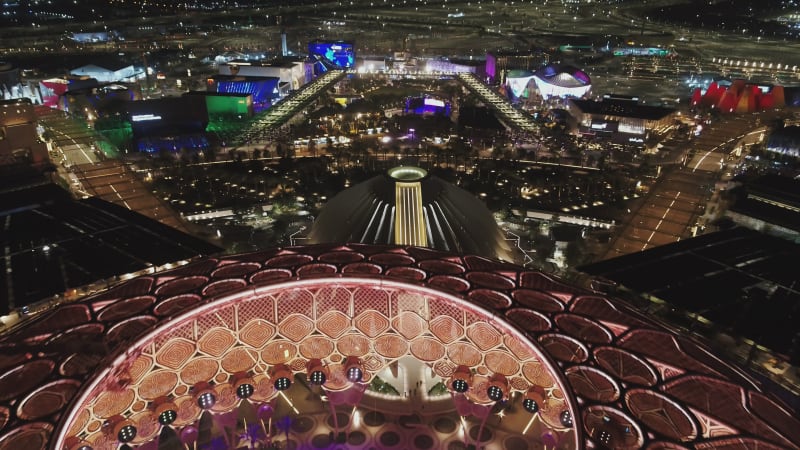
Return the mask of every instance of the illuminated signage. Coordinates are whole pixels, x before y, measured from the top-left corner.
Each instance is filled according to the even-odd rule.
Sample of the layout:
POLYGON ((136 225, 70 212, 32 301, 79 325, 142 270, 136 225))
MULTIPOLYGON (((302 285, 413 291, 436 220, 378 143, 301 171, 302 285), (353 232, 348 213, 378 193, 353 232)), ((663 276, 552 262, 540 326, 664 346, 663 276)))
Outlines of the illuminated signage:
POLYGON ((424 103, 426 105, 434 106, 439 107, 443 107, 446 105, 443 101, 435 99, 429 98, 425 98, 424 103))
POLYGON ((619 127, 618 131, 625 133, 634 134, 639 134, 641 135, 645 133, 645 129, 643 125, 639 124, 621 123, 619 127))
POLYGON ((635 137, 629 137, 628 140, 629 142, 642 143, 644 142, 644 139, 635 137))
POLYGON ((148 121, 160 120, 162 116, 151 114, 144 114, 140 115, 132 115, 131 120, 135 122, 148 121))
POLYGON ((655 47, 620 47, 613 50, 613 55, 616 56, 657 56, 661 57, 668 56, 669 52, 668 50, 655 47))
POLYGON ((606 128, 608 124, 606 123, 592 123, 591 126, 592 129, 601 130, 607 129, 606 128))
POLYGON ((352 43, 346 42, 316 41, 309 42, 309 55, 313 58, 320 60, 327 65, 332 66, 336 68, 343 69, 354 67, 355 63, 355 52, 352 43))

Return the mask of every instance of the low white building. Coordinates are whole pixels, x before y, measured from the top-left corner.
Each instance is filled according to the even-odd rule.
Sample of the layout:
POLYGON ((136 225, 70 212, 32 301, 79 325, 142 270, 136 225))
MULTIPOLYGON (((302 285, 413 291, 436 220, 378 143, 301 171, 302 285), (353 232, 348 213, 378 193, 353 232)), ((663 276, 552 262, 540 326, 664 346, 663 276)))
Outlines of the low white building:
POLYGON ((218 73, 221 75, 229 75, 247 77, 275 77, 279 78, 281 83, 290 83, 291 89, 298 89, 304 85, 309 81, 304 63, 300 61, 290 61, 274 63, 269 63, 257 61, 245 61, 237 60, 235 61, 230 61, 224 64, 220 64, 218 73))
POLYGON ((365 58, 358 61, 357 66, 357 70, 359 73, 368 72, 385 72, 387 68, 386 59, 371 58, 365 58))
POLYGON ((122 65, 118 67, 108 68, 93 64, 89 64, 70 71, 70 75, 81 77, 94 78, 100 83, 127 82, 134 82, 138 79, 144 78, 144 71, 136 69, 132 64, 128 65, 122 65))

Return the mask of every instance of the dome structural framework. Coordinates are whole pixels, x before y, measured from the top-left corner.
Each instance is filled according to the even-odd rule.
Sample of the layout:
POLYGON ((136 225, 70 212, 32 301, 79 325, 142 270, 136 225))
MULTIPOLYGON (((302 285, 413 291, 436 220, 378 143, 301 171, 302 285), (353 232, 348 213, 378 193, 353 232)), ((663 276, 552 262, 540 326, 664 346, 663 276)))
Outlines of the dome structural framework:
MULTIPOLYGON (((354 390, 339 369, 350 355, 359 359, 368 379, 399 358, 412 357, 445 379, 466 365, 481 377, 467 396, 454 393, 446 399, 468 398, 472 406, 491 405, 488 388, 503 374, 509 405, 537 411, 538 433, 501 434, 499 424, 491 438, 507 446, 555 443, 549 448, 796 448, 800 442, 800 422, 761 391, 752 380, 693 342, 640 315, 615 300, 565 284, 542 273, 476 256, 459 256, 417 247, 357 245, 297 247, 205 260, 172 270, 134 279, 84 301, 59 307, 51 314, 2 338, 0 389, 0 449, 64 448, 78 439, 95 448, 117 448, 119 437, 130 438, 131 447, 150 446, 159 433, 155 404, 164 397, 176 403, 174 430, 185 431, 202 419, 198 385, 210 382, 211 414, 222 417, 237 408, 241 372, 252 377, 253 390, 246 402, 266 404, 277 396, 269 368, 280 364, 297 373, 306 371, 306 363, 321 357, 330 371, 326 388, 330 402, 353 400, 354 390), (114 350, 101 358, 101 347, 114 350), (111 424, 118 435, 105 431, 111 424), (527 398, 541 402, 534 408, 527 398)), ((418 434, 402 445, 444 444, 460 439, 482 440, 482 431, 470 428, 467 437, 418 434)), ((364 442, 379 442, 385 448, 405 435, 388 425, 364 437, 364 442)))

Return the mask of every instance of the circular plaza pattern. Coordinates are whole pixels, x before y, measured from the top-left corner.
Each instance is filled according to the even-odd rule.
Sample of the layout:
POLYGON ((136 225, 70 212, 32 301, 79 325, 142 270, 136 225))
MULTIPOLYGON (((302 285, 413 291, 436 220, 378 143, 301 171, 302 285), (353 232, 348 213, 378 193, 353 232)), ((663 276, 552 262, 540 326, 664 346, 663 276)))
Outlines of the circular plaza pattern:
POLYGON ((132 448, 183 448, 190 444, 237 448, 252 441, 305 448, 523 448, 776 449, 797 447, 800 442, 800 422, 740 371, 718 359, 699 344, 647 319, 614 299, 574 287, 542 273, 476 256, 459 256, 423 248, 362 245, 317 245, 206 259, 176 269, 132 279, 84 301, 61 306, 47 316, 3 336, 0 383, 0 449, 117 449, 123 441, 132 448), (324 385, 312 384, 311 369, 326 372, 324 385), (457 379, 467 385, 463 393, 455 388, 457 379))

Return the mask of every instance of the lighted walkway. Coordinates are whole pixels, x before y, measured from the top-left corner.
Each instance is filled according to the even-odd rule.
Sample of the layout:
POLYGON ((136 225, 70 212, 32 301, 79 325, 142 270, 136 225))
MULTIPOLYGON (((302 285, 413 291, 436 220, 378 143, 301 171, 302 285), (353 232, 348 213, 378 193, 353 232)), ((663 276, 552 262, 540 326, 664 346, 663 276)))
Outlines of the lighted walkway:
MULTIPOLYGON (((346 71, 330 71, 302 88, 292 95, 284 99, 251 122, 244 131, 237 142, 238 146, 268 139, 273 131, 286 123, 311 103, 323 92, 344 77, 346 71)), ((503 97, 487 86, 471 73, 460 73, 455 78, 467 88, 477 95, 485 104, 498 113, 501 119, 511 128, 527 132, 532 132, 536 130, 537 126, 530 115, 514 107, 503 97)))
POLYGON ((319 96, 323 92, 344 77, 346 71, 330 71, 304 86, 298 91, 282 100, 260 116, 255 118, 247 127, 242 134, 239 141, 240 145, 266 139, 269 133, 287 122, 319 96))
POLYGON ((481 101, 499 114, 507 126, 523 131, 532 132, 536 130, 537 126, 530 115, 512 106, 505 98, 501 96, 481 81, 472 73, 461 73, 456 77, 466 88, 480 97, 481 101))

